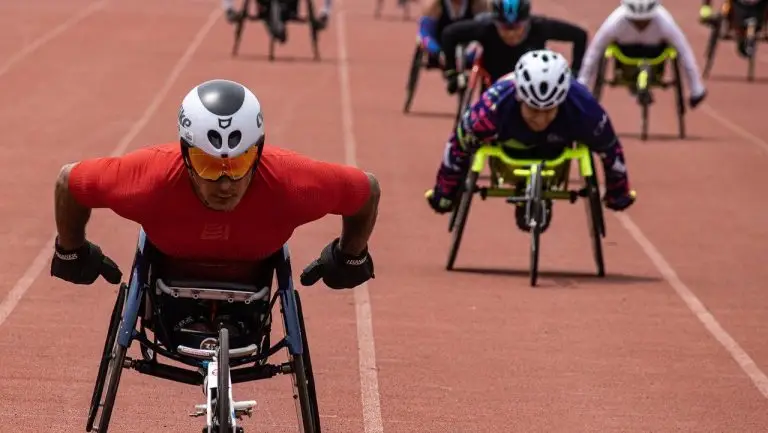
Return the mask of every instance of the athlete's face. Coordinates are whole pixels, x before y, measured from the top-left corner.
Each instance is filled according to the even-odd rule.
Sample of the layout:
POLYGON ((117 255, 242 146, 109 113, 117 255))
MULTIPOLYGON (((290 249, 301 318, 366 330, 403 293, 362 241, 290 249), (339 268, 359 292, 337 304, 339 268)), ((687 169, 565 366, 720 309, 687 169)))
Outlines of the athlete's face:
POLYGON ((524 103, 521 103, 521 114, 525 122, 533 131, 538 132, 545 130, 552 122, 556 116, 558 111, 558 107, 554 107, 546 110, 541 110, 530 107, 524 103))
POLYGON ((523 41, 527 33, 528 20, 513 23, 513 24, 498 22, 495 23, 499 35, 503 42, 508 45, 517 45, 523 41))
POLYGON ((253 170, 241 179, 234 181, 224 175, 218 181, 212 181, 204 180, 191 170, 190 171, 198 195, 205 205, 213 210, 220 211, 230 211, 234 209, 244 196, 247 190, 253 175, 253 170))
POLYGON ((650 24, 651 20, 647 19, 643 20, 630 20, 630 23, 639 31, 643 31, 650 24))

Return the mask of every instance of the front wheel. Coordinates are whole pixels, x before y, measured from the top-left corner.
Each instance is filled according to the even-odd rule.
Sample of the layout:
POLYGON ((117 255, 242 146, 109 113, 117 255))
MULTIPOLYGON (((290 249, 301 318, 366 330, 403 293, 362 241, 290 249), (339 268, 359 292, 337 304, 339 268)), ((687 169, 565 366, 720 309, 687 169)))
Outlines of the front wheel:
POLYGON ((453 233, 452 242, 446 267, 447 270, 452 270, 458 253, 472 200, 474 194, 479 173, 470 171, 465 180, 465 182, 456 214, 456 221, 453 227, 453 233))
POLYGON ((217 366, 218 370, 217 375, 216 410, 216 415, 218 423, 214 422, 214 425, 218 424, 218 433, 230 433, 232 430, 232 411, 230 407, 229 371, 229 337, 227 328, 223 327, 219 331, 217 355, 217 366))
POLYGON ((294 292, 296 303, 296 308, 299 324, 303 349, 301 355, 291 355, 292 377, 295 395, 297 414, 301 433, 321 433, 321 429, 315 383, 312 368, 307 336, 303 316, 300 298, 298 292, 294 292))

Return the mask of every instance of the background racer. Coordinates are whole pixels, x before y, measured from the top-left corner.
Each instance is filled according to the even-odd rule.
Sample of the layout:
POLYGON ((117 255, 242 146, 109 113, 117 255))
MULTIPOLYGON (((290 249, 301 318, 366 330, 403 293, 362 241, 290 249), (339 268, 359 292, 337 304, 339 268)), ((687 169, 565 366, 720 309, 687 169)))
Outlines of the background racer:
POLYGON ((448 93, 454 93, 459 87, 455 52, 457 45, 465 45, 473 41, 479 42, 483 50, 483 66, 493 82, 512 71, 520 57, 527 51, 545 48, 547 41, 554 40, 572 43, 572 69, 576 74, 581 66, 587 44, 588 34, 583 28, 560 20, 530 14, 530 0, 492 0, 491 20, 477 20, 463 21, 452 24, 443 31, 442 42, 445 58, 445 68, 444 77, 447 81, 448 93))
MULTIPOLYGON (((723 18, 728 20, 731 25, 729 27, 735 31, 737 52, 743 57, 750 57, 754 54, 755 46, 748 46, 746 38, 746 30, 745 21, 751 17, 757 20, 756 32, 762 31, 765 24, 766 16, 768 9, 768 0, 725 0, 723 8, 725 12, 725 16, 723 18)), ((700 10, 700 22, 716 24, 712 21, 713 15, 711 5, 712 0, 703 0, 700 10)))
POLYGON ((419 20, 418 40, 427 52, 427 67, 432 68, 441 68, 442 63, 441 58, 442 49, 440 43, 444 29, 452 23, 468 20, 472 20, 479 15, 490 12, 489 0, 431 0, 419 20))
MULTIPOLYGON (((578 79, 582 84, 589 85, 595 77, 598 64, 609 44, 616 43, 625 55, 632 58, 657 58, 670 44, 679 52, 690 89, 690 105, 693 109, 706 98, 706 89, 700 77, 700 73, 692 50, 685 36, 670 13, 660 4, 660 0, 622 0, 620 5, 608 16, 596 33, 587 51, 578 79)), ((625 67, 616 61, 616 71, 625 79, 634 80, 626 74, 638 69, 634 67, 625 67)), ((653 76, 659 78, 663 75, 664 63, 653 69, 653 76)))
POLYGON ((55 188, 55 217, 58 234, 51 266, 51 275, 75 284, 92 284, 101 273, 112 283, 120 282, 121 274, 114 262, 105 256, 100 248, 86 239, 85 229, 93 208, 106 208, 142 226, 151 242, 172 261, 193 264, 188 268, 200 273, 202 269, 212 274, 194 277, 212 280, 242 282, 238 278, 251 278, 250 268, 283 247, 297 227, 331 214, 341 215, 343 223, 341 235, 329 243, 302 276, 302 283, 309 286, 322 278, 329 287, 338 289, 355 287, 373 277, 373 264, 367 245, 376 220, 380 190, 375 176, 353 167, 317 161, 290 151, 265 146, 264 120, 259 101, 251 91, 238 83, 226 80, 212 80, 196 86, 183 98, 178 117, 179 141, 140 149, 119 157, 93 158, 62 167, 55 188))
MULTIPOLYGON (((513 139, 529 146, 527 149, 506 149, 513 158, 531 158, 554 159, 575 141, 582 142, 601 157, 605 175, 606 191, 604 198, 607 207, 618 212, 634 204, 634 193, 630 188, 622 147, 608 116, 586 87, 571 79, 571 73, 567 61, 561 54, 548 50, 535 50, 522 55, 514 71, 492 85, 466 113, 446 144, 441 164, 437 173, 435 186, 426 193, 428 204, 438 213, 448 213, 455 204, 460 184, 469 168, 473 151, 486 144, 493 144, 513 139)), ((517 228, 528 232, 524 206, 516 207, 517 228)), ((551 216, 551 202, 547 202, 548 212, 551 216)), ((543 230, 548 227, 551 218, 544 223, 543 230)))

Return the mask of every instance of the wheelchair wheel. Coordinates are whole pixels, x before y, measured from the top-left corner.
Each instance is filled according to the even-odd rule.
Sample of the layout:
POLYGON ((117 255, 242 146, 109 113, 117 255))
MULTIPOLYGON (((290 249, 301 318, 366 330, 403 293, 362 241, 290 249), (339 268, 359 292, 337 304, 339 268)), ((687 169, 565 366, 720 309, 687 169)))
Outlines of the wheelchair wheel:
MULTIPOLYGON (((451 212, 450 218, 449 219, 449 223, 448 232, 451 233, 455 227, 455 223, 457 218, 459 206, 455 206, 451 212)), ((464 183, 462 180, 462 184, 461 182, 457 195, 462 196, 464 189, 464 183)))
POLYGON ((673 62, 674 77, 675 83, 675 95, 677 110, 679 133, 679 138, 684 140, 686 136, 685 119, 686 107, 683 92, 683 79, 680 69, 679 61, 676 58, 673 62))
POLYGON ((479 174, 471 170, 466 177, 460 201, 456 213, 456 224, 453 228, 453 237, 448 259, 446 266, 446 270, 452 270, 458 253, 472 200, 476 187, 479 174))
MULTIPOLYGON (((271 0, 270 4, 270 8, 269 21, 268 26, 273 29, 275 29, 277 24, 279 24, 281 20, 281 5, 279 0, 271 0)), ((270 39, 269 52, 268 57, 270 61, 274 61, 275 57, 275 49, 277 42, 276 38, 272 35, 272 31, 270 31, 270 39)))
POLYGON ((99 417, 97 431, 100 433, 107 433, 109 424, 114 406, 119 385, 125 361, 127 348, 122 346, 116 342, 113 349, 106 376, 107 380, 107 392, 103 402, 100 404, 101 408, 101 413, 99 417))
POLYGON ((303 350, 302 355, 296 356, 291 356, 291 362, 293 371, 292 378, 295 394, 297 414, 302 428, 302 433, 321 433, 321 429, 316 391, 307 337, 299 293, 294 291, 296 303, 296 308, 301 335, 303 350))
POLYGON ((403 110, 404 114, 410 112, 410 110, 415 92, 418 82, 419 76, 422 66, 422 61, 423 51, 420 45, 417 45, 414 52, 407 82, 406 89, 406 98, 403 110))
POLYGON ((111 315, 101 359, 93 392, 88 415, 86 427, 87 432, 92 431, 94 422, 99 409, 99 405, 102 395, 110 361, 119 328, 124 304, 128 290, 127 285, 121 283, 111 315))
POLYGON ((711 24, 712 28, 710 34, 707 44, 705 54, 705 66, 702 75, 705 79, 709 77, 714 61, 716 49, 721 32, 722 17, 718 16, 711 24))
POLYGON ((232 50, 232 56, 237 56, 238 54, 240 43, 246 20, 248 19, 248 7, 251 0, 243 0, 242 7, 240 12, 240 16, 234 26, 235 28, 235 35, 234 42, 232 50))
POLYGON ((307 13, 313 52, 313 58, 315 61, 319 61, 320 57, 318 37, 319 31, 316 20, 315 15, 314 5, 312 0, 307 0, 307 13))
POLYGON ((539 265, 541 228, 542 228, 544 214, 543 193, 543 180, 541 174, 543 168, 543 164, 539 164, 535 172, 532 174, 529 187, 529 191, 527 191, 526 216, 530 229, 531 237, 530 264, 530 283, 531 287, 535 287, 537 282, 539 265))
POLYGON ((216 408, 214 423, 218 428, 218 433, 230 432, 232 428, 230 419, 232 411, 230 407, 229 392, 229 375, 230 371, 229 358, 229 336, 227 328, 221 327, 218 334, 217 364, 218 372, 217 370, 216 408))
POLYGON ((601 98, 603 89, 605 84, 606 62, 605 57, 601 57, 598 63, 596 76, 594 85, 593 90, 593 95, 595 99, 599 102, 601 98))
POLYGON ((600 195, 600 191, 595 170, 594 162, 592 160, 593 174, 585 178, 586 206, 587 218, 588 226, 592 243, 593 256, 597 270, 597 274, 600 278, 605 276, 605 269, 601 238, 605 237, 606 232, 605 227, 603 210, 600 195))

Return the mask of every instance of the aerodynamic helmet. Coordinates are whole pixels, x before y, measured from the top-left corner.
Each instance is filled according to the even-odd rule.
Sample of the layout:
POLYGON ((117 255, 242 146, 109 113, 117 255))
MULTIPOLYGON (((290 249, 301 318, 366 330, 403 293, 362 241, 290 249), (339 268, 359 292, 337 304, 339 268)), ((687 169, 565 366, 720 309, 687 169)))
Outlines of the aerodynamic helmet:
POLYGON ((517 93, 526 104, 537 109, 548 109, 560 105, 566 98, 570 87, 571 71, 567 60, 559 53, 545 49, 526 52, 519 60, 515 67, 514 77, 517 93))

